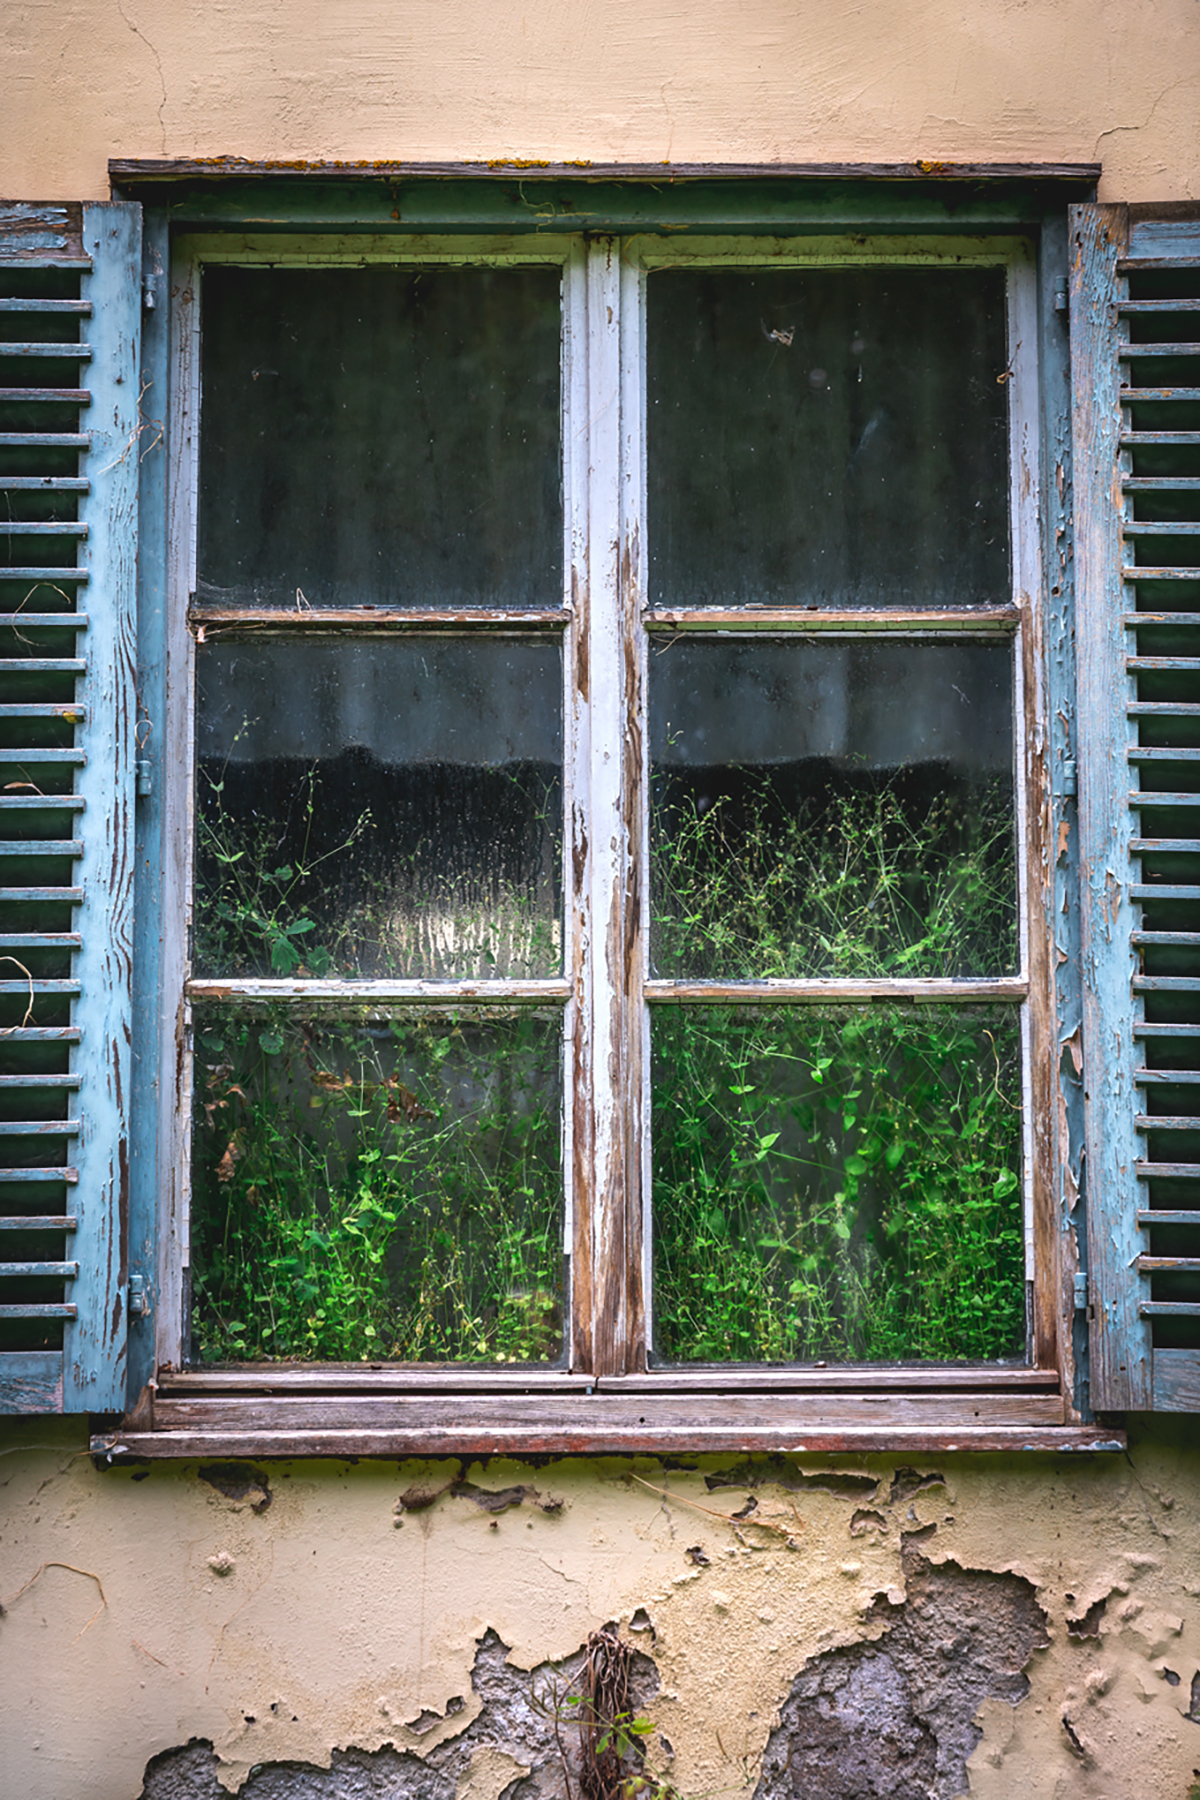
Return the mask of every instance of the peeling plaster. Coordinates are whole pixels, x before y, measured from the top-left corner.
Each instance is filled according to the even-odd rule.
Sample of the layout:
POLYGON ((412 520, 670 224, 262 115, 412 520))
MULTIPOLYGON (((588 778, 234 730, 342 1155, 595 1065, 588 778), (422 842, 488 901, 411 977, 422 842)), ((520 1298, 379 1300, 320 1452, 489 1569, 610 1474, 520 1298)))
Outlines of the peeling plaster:
POLYGON ((682 1795, 755 1793, 767 1747, 801 1680, 828 1697, 836 1671, 884 1656, 914 1595, 914 1568, 932 1583, 1008 1582, 1045 1615, 1044 1645, 1028 1652, 1023 1699, 985 1680, 955 1713, 973 1797, 1032 1800, 1184 1800, 1200 1755, 1200 1450, 1193 1422, 1179 1419, 1135 1435, 1130 1459, 1026 1457, 697 1459, 695 1468, 664 1467, 651 1459, 564 1459, 532 1469, 510 1461, 267 1465, 228 1494, 187 1465, 97 1473, 73 1424, 0 1424, 0 1692, 0 1768, 21 1800, 135 1800, 151 1758, 201 1743, 209 1787, 293 1800, 250 1772, 289 1765, 348 1773, 381 1752, 446 1784, 444 1800, 529 1800, 550 1779, 536 1742, 493 1731, 477 1678, 481 1644, 507 1645, 504 1680, 527 1691, 532 1672, 576 1659, 591 1630, 611 1620, 654 1667, 659 1688, 647 1710, 674 1753, 669 1766, 682 1795), (396 1514, 401 1495, 437 1492, 434 1503, 396 1514))

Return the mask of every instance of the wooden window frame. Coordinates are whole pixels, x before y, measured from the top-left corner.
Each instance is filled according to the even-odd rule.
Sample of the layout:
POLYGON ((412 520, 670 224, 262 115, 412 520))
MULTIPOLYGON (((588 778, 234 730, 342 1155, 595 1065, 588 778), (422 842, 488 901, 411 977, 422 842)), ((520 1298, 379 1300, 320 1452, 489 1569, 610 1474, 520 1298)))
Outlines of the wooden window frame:
POLYGON ((297 1365, 181 1370, 185 1294, 189 1085, 185 1045, 188 1000, 238 992, 318 999, 345 984, 289 981, 187 982, 190 840, 188 783, 165 781, 145 836, 163 925, 155 968, 166 1021, 143 1092, 143 1124, 156 1138, 158 1228, 153 1327, 134 1366, 138 1399, 119 1431, 99 1434, 94 1447, 110 1459, 136 1455, 394 1454, 750 1450, 1120 1449, 1124 1437, 1086 1414, 1074 1368, 1064 1192, 1071 1184, 1057 1049, 1065 1035, 1052 946, 1063 870, 1051 847, 1070 784, 1052 775, 1056 749, 1045 647, 1070 601, 1061 566, 1063 479, 1045 479, 1047 415, 1068 389, 1065 361, 1050 369, 1054 228, 946 234, 693 234, 686 241, 639 231, 537 237, 338 234, 170 235, 165 217, 148 231, 152 276, 172 302, 149 322, 152 357, 171 389, 165 473, 144 483, 143 521, 155 521, 166 572, 159 599, 162 768, 192 766, 191 662, 196 634, 245 629, 209 608, 193 610, 199 275, 205 261, 307 264, 560 262, 564 272, 564 605, 533 616, 401 616, 374 624, 387 632, 531 629, 563 632, 567 819, 566 977, 558 982, 355 982, 352 997, 405 1002, 549 999, 567 1006, 566 1144, 574 1298, 567 1367, 553 1370, 297 1365), (1025 1366, 646 1369, 648 1143, 641 1126, 649 1005, 728 997, 720 987, 649 980, 636 873, 645 856, 644 768, 622 721, 643 717, 647 642, 654 632, 891 633, 927 638, 1004 637, 1013 643, 1018 749, 1022 974, 1002 981, 738 982, 737 1000, 1021 999, 1027 1272, 1031 1272, 1031 1354, 1025 1366), (685 262, 711 265, 1004 265, 1009 271, 1013 600, 985 614, 647 613, 644 577, 644 283, 650 269, 685 262), (628 984, 604 981, 604 968, 630 968, 628 984))

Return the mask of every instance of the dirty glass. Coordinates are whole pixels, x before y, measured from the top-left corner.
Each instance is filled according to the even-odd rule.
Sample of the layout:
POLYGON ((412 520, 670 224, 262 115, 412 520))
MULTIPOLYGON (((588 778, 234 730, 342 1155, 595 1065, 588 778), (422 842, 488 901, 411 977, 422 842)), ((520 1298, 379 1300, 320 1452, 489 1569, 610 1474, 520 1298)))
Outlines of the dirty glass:
POLYGON ((560 1145, 562 1014, 552 1011, 479 1014, 463 1010, 354 1019, 198 1005, 195 1011, 191 1247, 192 1355, 209 1362, 288 1358, 543 1363, 557 1359, 562 1344, 563 1214, 560 1145))
POLYGON ((1011 648, 1003 643, 679 639, 651 646, 650 667, 652 964, 655 974, 683 979, 1002 975, 1017 967, 1011 648))
POLYGON ((334 977, 534 977, 556 974, 561 966, 561 648, 556 640, 471 639, 353 641, 309 636, 204 643, 197 648, 196 890, 193 964, 198 974, 334 977))
POLYGON ((1009 596, 1005 279, 1002 269, 679 269, 652 272, 647 287, 648 525, 651 600, 658 606, 952 607, 1005 602, 1009 596))
POLYGON ((202 410, 197 600, 227 607, 499 607, 562 604, 562 509, 560 487, 560 272, 556 267, 480 268, 247 269, 211 265, 202 278, 202 410))
POLYGON ((657 1358, 670 1362, 986 1360, 1023 1355, 1024 1289, 1018 1026, 1016 1008, 741 1009, 671 1006, 652 1013, 654 1340, 657 1358))

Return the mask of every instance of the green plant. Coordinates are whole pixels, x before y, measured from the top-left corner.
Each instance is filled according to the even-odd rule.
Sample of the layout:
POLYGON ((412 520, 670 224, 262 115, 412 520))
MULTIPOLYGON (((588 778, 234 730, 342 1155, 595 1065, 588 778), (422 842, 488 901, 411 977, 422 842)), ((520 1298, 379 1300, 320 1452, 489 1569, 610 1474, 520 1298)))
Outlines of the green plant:
POLYGON ((247 817, 231 811, 226 802, 227 763, 218 772, 201 765, 197 811, 199 868, 194 953, 198 967, 224 973, 258 971, 284 976, 302 973, 320 978, 330 972, 336 958, 333 946, 313 938, 319 923, 312 915, 313 879, 318 867, 342 857, 373 824, 370 810, 365 808, 337 844, 319 853, 311 848, 318 801, 319 769, 311 765, 303 775, 298 792, 299 830, 291 831, 290 821, 265 820, 256 812, 247 817), (286 840, 292 839, 292 855, 286 854, 286 840))
POLYGON ((558 1127, 560 1016, 527 1012, 313 1018, 208 1006, 197 1011, 193 1168, 193 1329, 200 1358, 210 1361, 274 1358, 543 1361, 556 1354, 561 1338, 561 1183, 558 1127))
MULTIPOLYGON (((413 783, 394 770, 371 790, 388 822, 387 836, 379 831, 375 807, 363 804, 345 814, 336 765, 312 763, 286 783, 264 778, 265 796, 248 789, 245 772, 234 783, 228 757, 223 764, 201 763, 197 783, 197 881, 193 959, 203 973, 333 977, 537 976, 555 973, 561 965, 556 779, 532 765, 456 772, 458 791, 439 795, 439 815, 464 809, 472 815, 461 840, 448 845, 430 824, 413 783)), ((246 721, 233 742, 252 729, 246 721)))
POLYGON ((682 1007, 656 1010, 653 1021, 653 1255, 656 1346, 667 1359, 718 1361, 985 1359, 1021 1353, 1024 1329, 1024 1281, 1015 1015, 1005 1007, 884 1007, 862 1009, 682 1007))
POLYGON ((904 769, 885 778, 842 781, 792 798, 769 772, 730 770, 726 776, 739 787, 710 802, 661 774, 655 781, 651 825, 654 964, 660 975, 733 979, 783 977, 949 976, 1003 972, 1015 965, 1016 893, 1011 781, 947 784, 929 792, 904 769))

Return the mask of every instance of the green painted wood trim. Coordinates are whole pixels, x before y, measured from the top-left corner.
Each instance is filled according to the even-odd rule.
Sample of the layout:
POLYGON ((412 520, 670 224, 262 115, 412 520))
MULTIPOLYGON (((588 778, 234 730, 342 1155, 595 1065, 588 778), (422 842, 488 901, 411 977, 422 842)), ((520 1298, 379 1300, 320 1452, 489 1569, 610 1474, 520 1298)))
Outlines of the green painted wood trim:
POLYGON ((549 175, 545 169, 354 176, 270 171, 251 177, 182 171, 148 176, 144 164, 113 164, 114 190, 167 209, 173 226, 210 229, 367 231, 405 234, 431 232, 563 234, 591 231, 626 234, 653 232, 816 234, 851 230, 884 233, 1001 231, 1037 227, 1051 202, 1059 206, 1094 191, 1095 174, 1088 166, 1070 177, 1016 174, 875 178, 827 171, 800 176, 755 170, 681 177, 667 168, 587 178, 549 175))

